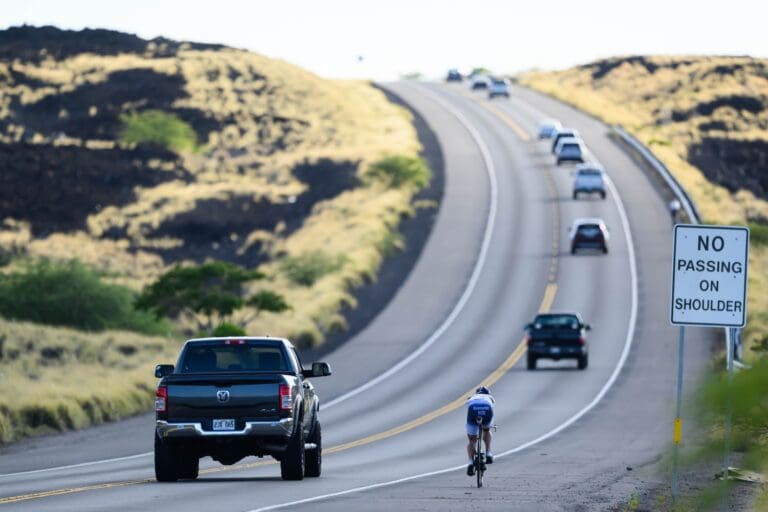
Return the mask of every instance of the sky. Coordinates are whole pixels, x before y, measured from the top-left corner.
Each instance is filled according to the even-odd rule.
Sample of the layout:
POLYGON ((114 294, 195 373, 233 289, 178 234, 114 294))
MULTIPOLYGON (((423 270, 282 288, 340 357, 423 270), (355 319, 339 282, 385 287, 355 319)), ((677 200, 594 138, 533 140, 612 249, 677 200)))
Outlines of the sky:
POLYGON ((559 69, 609 56, 643 54, 708 54, 768 57, 768 37, 765 32, 768 4, 765 0, 694 1, 686 0, 644 0, 637 2, 622 0, 554 0, 522 2, 511 0, 385 0, 381 1, 353 0, 219 0, 215 1, 139 0, 116 2, 101 0, 4 0, 0 15, 0 28, 23 24, 52 25, 67 29, 106 28, 134 33, 146 39, 161 36, 179 40, 216 43, 252 50, 268 56, 283 59, 329 78, 395 79, 404 73, 419 72, 428 77, 439 77, 452 67, 465 71, 481 65, 499 73, 512 73, 529 69, 559 69))

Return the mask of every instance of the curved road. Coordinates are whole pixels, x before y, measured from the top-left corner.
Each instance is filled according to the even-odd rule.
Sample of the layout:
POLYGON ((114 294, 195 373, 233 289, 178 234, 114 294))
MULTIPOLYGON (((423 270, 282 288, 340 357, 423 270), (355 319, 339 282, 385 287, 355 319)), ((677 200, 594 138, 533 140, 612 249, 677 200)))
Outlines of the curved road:
MULTIPOLYGON (((671 435, 676 336, 666 319, 671 232, 664 202, 644 173, 610 138, 604 125, 537 93, 516 89, 512 100, 491 102, 464 89, 433 84, 399 83, 385 86, 417 110, 435 132, 446 163, 446 191, 433 231, 413 272, 383 312, 355 338, 328 356, 335 376, 315 381, 325 405, 321 412, 325 445, 323 477, 299 482, 280 482, 278 465, 251 457, 230 468, 203 461, 198 481, 162 485, 153 481, 151 449, 152 419, 146 415, 123 423, 11 446, 0 453, 0 509, 27 510, 254 510, 285 505, 312 510, 464 509, 478 503, 483 510, 593 510, 629 499, 627 469, 654 461, 671 435), (573 362, 540 362, 540 371, 525 371, 521 328, 539 310, 578 310, 592 326, 589 369, 577 371, 573 362), (580 129, 594 156, 604 165, 613 182, 607 200, 571 200, 569 167, 555 168, 546 143, 534 140, 536 123, 550 115, 580 129), (477 493, 464 473, 463 399, 479 382, 491 383, 498 402, 494 452, 501 456, 488 473, 488 487, 477 493), (575 217, 603 216, 612 232, 608 256, 568 253, 567 228, 575 217)), ((687 362, 690 379, 702 372, 710 348, 704 340, 690 343, 687 362)))

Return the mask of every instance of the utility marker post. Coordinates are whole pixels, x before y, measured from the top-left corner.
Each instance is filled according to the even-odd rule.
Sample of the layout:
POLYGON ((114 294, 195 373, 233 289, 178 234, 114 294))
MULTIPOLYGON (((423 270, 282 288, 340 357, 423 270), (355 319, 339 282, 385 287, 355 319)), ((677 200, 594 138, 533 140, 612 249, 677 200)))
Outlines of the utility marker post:
MULTIPOLYGON (((672 488, 672 502, 676 501, 678 493, 678 452, 682 434, 681 410, 684 348, 684 325, 693 325, 730 328, 727 350, 728 377, 730 385, 733 369, 735 328, 744 326, 746 318, 747 280, 749 237, 749 228, 729 226, 687 225, 677 224, 674 228, 674 240, 671 311, 671 323, 680 326, 677 384, 676 418, 674 424, 674 442, 672 488)), ((727 483, 730 442, 731 403, 729 397, 725 428, 724 483, 723 511, 728 509, 727 483)))

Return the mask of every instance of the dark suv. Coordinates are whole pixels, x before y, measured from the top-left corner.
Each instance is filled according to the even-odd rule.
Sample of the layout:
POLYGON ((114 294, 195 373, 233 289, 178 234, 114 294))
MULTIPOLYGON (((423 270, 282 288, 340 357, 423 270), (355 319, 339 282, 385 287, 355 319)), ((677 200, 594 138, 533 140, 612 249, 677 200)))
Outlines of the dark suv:
POLYGON ((594 249, 602 251, 604 253, 608 253, 608 246, 609 232, 603 220, 599 218, 590 218, 586 219, 579 219, 575 220, 571 228, 570 233, 571 245, 570 250, 571 254, 575 254, 579 249, 594 249))

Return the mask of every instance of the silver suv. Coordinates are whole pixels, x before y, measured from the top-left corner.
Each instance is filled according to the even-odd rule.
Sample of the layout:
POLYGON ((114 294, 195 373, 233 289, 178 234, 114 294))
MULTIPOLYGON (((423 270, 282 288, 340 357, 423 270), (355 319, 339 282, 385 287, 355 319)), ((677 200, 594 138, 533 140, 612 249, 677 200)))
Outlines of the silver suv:
POLYGON ((587 194, 599 194, 602 199, 605 199, 606 195, 605 173, 601 167, 595 164, 588 163, 579 165, 574 170, 575 175, 573 183, 573 199, 578 199, 578 195, 582 193, 587 194))

